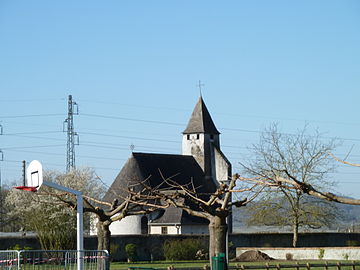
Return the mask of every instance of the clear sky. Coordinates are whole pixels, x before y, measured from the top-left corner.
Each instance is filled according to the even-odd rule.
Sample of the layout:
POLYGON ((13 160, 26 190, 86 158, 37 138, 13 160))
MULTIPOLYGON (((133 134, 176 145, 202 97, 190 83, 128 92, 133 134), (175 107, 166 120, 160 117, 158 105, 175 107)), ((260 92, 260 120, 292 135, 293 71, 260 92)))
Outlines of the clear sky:
MULTIPOLYGON (((208 1, 92 1, 0 0, 0 123, 3 129, 0 144, 5 159, 0 162, 2 183, 20 182, 22 172, 21 161, 40 160, 46 169, 66 170, 66 135, 63 131, 63 122, 67 116, 67 98, 70 93, 79 106, 79 115, 74 116, 75 131, 80 135, 80 145, 76 146, 76 165, 93 167, 101 178, 108 184, 112 182, 130 154, 131 143, 137 152, 180 153, 182 133, 200 93, 196 85, 201 79, 203 97, 216 125, 221 133, 222 150, 233 163, 234 173, 239 169, 238 161, 245 162, 250 158, 247 148, 258 142, 260 131, 277 121, 282 132, 294 133, 308 124, 310 133, 317 127, 325 139, 336 137, 343 141, 335 153, 342 158, 351 150, 348 161, 360 163, 360 122, 358 113, 360 76, 360 1, 208 1)), ((360 197, 360 169, 340 166, 337 173, 330 176, 338 182, 338 191, 346 195, 360 197)))

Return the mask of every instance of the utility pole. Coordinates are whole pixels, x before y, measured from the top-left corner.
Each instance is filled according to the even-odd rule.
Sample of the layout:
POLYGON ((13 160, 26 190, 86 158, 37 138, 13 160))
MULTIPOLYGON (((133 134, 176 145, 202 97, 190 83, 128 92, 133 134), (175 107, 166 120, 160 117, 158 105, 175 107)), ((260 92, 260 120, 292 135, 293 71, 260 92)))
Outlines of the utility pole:
POLYGON ((68 117, 65 119, 64 124, 64 132, 67 132, 67 161, 66 172, 70 172, 71 170, 75 169, 75 145, 79 145, 79 139, 78 134, 74 131, 74 127, 73 116, 79 114, 78 108, 78 104, 72 100, 72 95, 68 95, 68 117))
POLYGON ((24 159, 22 162, 22 173, 23 171, 22 175, 23 181, 23 186, 26 186, 26 162, 24 159))

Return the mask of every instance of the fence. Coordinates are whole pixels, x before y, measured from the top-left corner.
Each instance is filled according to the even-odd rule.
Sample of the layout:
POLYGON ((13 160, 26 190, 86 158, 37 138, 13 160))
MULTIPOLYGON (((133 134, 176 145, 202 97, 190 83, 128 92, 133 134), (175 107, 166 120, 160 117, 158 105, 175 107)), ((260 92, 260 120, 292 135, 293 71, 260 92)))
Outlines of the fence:
POLYGON ((0 251, 0 270, 40 270, 44 269, 49 270, 60 270, 64 269, 69 270, 77 270, 78 255, 79 253, 84 270, 109 270, 109 255, 107 251, 90 251, 86 250, 82 251, 70 250, 55 251, 35 250, 23 250, 19 251, 0 251))
POLYGON ((19 269, 19 252, 17 251, 0 251, 0 268, 1 270, 6 269, 19 269))

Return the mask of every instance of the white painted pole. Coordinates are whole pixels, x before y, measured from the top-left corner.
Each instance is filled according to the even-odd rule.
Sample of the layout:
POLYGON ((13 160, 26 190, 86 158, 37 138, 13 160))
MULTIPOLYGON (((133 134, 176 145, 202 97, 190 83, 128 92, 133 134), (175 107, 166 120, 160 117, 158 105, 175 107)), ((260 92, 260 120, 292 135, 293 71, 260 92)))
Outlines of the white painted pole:
POLYGON ((83 199, 82 194, 77 194, 77 242, 77 270, 82 270, 83 268, 83 252, 84 248, 83 233, 83 199))

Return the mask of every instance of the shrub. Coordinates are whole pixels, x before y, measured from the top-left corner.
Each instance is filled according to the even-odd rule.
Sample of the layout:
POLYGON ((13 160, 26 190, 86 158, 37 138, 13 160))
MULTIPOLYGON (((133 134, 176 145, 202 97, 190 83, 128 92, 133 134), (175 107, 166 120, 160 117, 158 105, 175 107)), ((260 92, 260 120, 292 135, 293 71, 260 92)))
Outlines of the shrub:
POLYGON ((346 246, 358 246, 358 241, 354 240, 347 240, 346 242, 346 246))
POLYGON ((196 256, 197 252, 203 248, 201 243, 199 240, 195 239, 185 239, 181 240, 166 241, 163 247, 164 251, 164 255, 166 260, 192 260, 196 258, 196 256))
POLYGON ((236 248, 233 242, 229 241, 228 246, 228 255, 229 259, 235 259, 236 257, 236 248))
POLYGON ((137 245, 135 244, 127 244, 125 247, 125 252, 127 256, 129 262, 133 262, 136 259, 137 255, 137 245))
POLYGON ((320 260, 323 259, 325 252, 325 250, 321 248, 319 249, 319 253, 318 257, 320 260))
POLYGON ((115 254, 118 252, 119 246, 118 244, 111 243, 110 246, 110 260, 113 261, 114 259, 115 254))
POLYGON ((23 246, 22 248, 19 244, 17 244, 14 246, 9 248, 9 250, 19 250, 17 251, 24 250, 32 250, 32 248, 27 246, 23 246))
POLYGON ((293 254, 291 253, 286 253, 285 258, 286 256, 286 260, 293 260, 293 254))
POLYGON ((11 250, 19 250, 17 251, 22 250, 22 247, 18 244, 16 244, 16 245, 9 248, 11 250))

